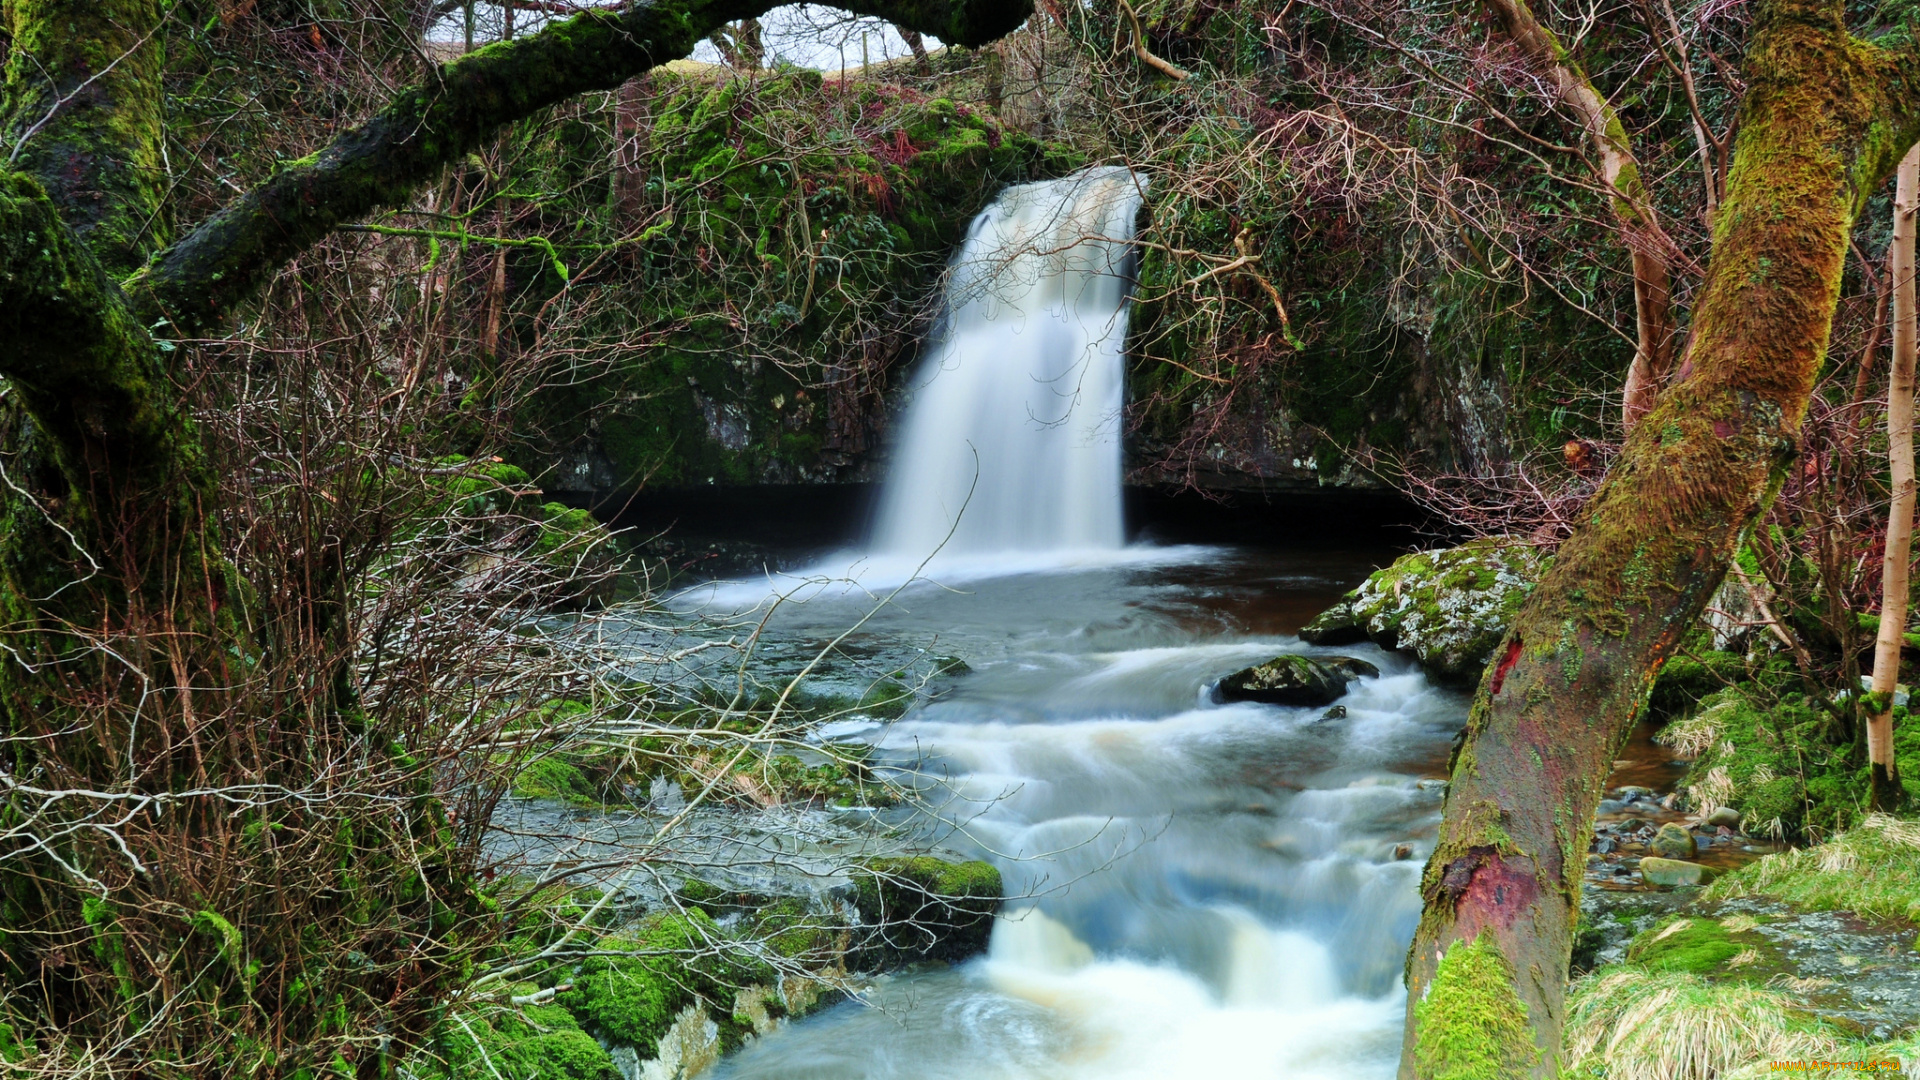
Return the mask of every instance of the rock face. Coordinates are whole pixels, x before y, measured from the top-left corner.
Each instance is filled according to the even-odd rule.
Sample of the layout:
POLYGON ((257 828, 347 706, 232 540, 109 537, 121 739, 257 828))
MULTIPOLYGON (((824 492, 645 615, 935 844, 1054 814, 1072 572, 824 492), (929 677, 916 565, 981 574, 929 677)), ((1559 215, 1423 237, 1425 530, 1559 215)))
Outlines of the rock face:
POLYGON ((1474 541, 1460 547, 1408 554, 1377 573, 1303 628, 1299 636, 1311 643, 1336 646, 1369 639, 1384 648, 1410 651, 1437 681, 1457 686, 1474 685, 1520 606, 1551 559, 1536 548, 1517 539, 1495 538, 1474 541))
POLYGON ((1303 707, 1327 705, 1343 695, 1351 683, 1361 677, 1377 677, 1380 673, 1373 665, 1350 657, 1315 658, 1289 654, 1233 673, 1221 679, 1215 694, 1222 701, 1249 701, 1303 707))

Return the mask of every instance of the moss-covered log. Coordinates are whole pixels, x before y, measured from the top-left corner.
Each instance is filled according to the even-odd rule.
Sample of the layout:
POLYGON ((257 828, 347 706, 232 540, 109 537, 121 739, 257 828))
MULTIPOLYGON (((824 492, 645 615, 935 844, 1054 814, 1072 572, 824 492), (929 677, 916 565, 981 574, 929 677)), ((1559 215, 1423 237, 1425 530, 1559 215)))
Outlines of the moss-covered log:
POLYGON ((1483 1029, 1504 1044, 1476 1049, 1477 1059, 1501 1063, 1484 1077, 1559 1075, 1565 982, 1589 828, 1605 779, 1657 672, 1719 586, 1740 534, 1769 502, 1795 449, 1816 372, 1825 356, 1851 227, 1867 195, 1885 180, 1920 130, 1920 59, 1850 37, 1837 0, 1767 0, 1757 11, 1729 192, 1716 221, 1713 258, 1695 318, 1693 347, 1675 385, 1633 433, 1621 458, 1541 584, 1526 602, 1480 686, 1452 775, 1441 834, 1422 881, 1425 909, 1407 964, 1408 1014, 1403 1077, 1450 1077, 1458 1032, 1483 1029), (1475 978, 1450 978, 1464 944, 1497 949, 1526 1024, 1484 1023, 1487 964, 1474 964, 1475 978))

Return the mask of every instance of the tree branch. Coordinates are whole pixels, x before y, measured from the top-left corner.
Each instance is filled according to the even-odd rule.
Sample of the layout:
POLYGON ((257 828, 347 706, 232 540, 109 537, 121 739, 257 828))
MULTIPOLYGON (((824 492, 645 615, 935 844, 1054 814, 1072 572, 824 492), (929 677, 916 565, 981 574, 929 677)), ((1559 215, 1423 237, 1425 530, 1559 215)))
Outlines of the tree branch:
MULTIPOLYGON (((180 334, 202 333, 263 284, 282 264, 344 223, 402 202, 508 123, 582 93, 609 89, 666 61, 689 55, 697 43, 729 21, 758 17, 775 5, 768 0, 657 0, 619 10, 591 10, 525 38, 496 44, 437 68, 429 82, 402 92, 374 118, 343 134, 317 154, 289 164, 268 181, 235 200, 158 256, 125 286, 148 324, 169 321, 180 334)), ((838 6, 974 48, 1019 27, 1031 11, 1031 0, 847 0, 838 6)))

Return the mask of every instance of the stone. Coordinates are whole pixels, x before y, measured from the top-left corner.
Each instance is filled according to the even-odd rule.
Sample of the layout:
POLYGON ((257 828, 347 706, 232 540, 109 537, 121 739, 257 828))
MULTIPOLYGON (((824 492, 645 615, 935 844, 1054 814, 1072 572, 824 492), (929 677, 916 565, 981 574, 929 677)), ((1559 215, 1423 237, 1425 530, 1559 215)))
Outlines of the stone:
POLYGON ((1739 826, 1742 815, 1738 810, 1730 807, 1720 807, 1707 816, 1704 820, 1704 824, 1711 827, 1733 829, 1739 826))
POLYGON ((1393 858, 1398 861, 1402 861, 1410 859, 1413 854, 1413 846, 1409 843, 1400 843, 1393 849, 1393 858))
POLYGON ((1650 856, 1642 859, 1639 864, 1642 877, 1649 884, 1673 887, 1688 887, 1705 885, 1713 880, 1714 874, 1710 868, 1697 863, 1650 856))
POLYGON ((1378 677, 1378 669, 1363 661, 1346 657, 1316 658, 1290 653, 1231 674, 1221 679, 1216 689, 1216 698, 1225 701, 1248 701, 1293 706, 1320 706, 1330 704, 1345 693, 1350 683, 1363 676, 1378 677))
POLYGON ((1685 827, 1676 823, 1668 823, 1660 827, 1650 842, 1651 849, 1659 856, 1669 859, 1690 859, 1697 853, 1697 845, 1694 837, 1685 827))
POLYGON ((1346 719, 1348 715, 1346 707, 1342 705, 1335 705, 1324 712, 1320 718, 1322 721, 1346 719))
POLYGON ((1454 548, 1413 553, 1378 571, 1300 631, 1301 638, 1312 643, 1333 646, 1369 639, 1384 648, 1410 651, 1436 681, 1463 687, 1476 683, 1522 602, 1552 558, 1539 549, 1516 538, 1487 538, 1454 548))

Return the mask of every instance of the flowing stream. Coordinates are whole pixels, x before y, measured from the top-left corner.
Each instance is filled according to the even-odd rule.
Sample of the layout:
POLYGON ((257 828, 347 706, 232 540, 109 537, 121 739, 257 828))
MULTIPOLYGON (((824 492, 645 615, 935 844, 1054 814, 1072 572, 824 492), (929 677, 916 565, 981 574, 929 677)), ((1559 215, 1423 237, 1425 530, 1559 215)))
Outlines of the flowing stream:
MULTIPOLYGON (((1399 972, 1419 911, 1417 880, 1439 817, 1439 771, 1465 706, 1402 660, 1367 646, 1344 650, 1382 668, 1345 695, 1345 717, 1323 718, 1324 709, 1214 703, 1209 689, 1224 673, 1305 647, 1292 631, 1391 554, 1377 545, 1302 551, 1123 545, 1118 419, 1125 318, 1124 252, 1140 193, 1125 170, 1101 170, 1011 190, 977 220, 957 264, 946 329, 921 373, 871 547, 817 566, 801 598, 773 612, 767 637, 802 654, 843 632, 944 542, 940 557, 842 643, 842 655, 885 659, 915 650, 964 658, 971 670, 902 720, 835 732, 875 743, 919 779, 940 823, 938 844, 998 864, 1008 899, 986 955, 959 967, 883 977, 863 1002, 839 1005, 758 1039, 718 1067, 717 1077, 849 1080, 1391 1077, 1396 1066, 1404 1001, 1399 972), (825 576, 860 577, 865 589, 824 588, 825 576)), ((719 605, 767 595, 764 581, 707 590, 699 602, 719 605)))

